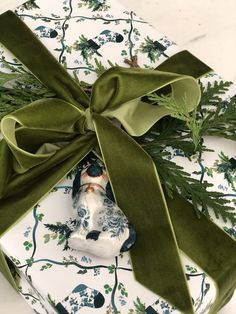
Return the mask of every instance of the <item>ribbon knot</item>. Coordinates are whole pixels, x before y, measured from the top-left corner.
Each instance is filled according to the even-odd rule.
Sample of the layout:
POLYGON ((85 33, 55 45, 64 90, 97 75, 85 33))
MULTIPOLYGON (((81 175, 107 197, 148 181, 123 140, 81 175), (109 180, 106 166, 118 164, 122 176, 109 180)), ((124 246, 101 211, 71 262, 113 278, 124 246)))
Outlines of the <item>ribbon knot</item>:
MULTIPOLYGON (((1 126, 2 134, 14 157, 13 167, 15 172, 20 173, 24 173, 30 169, 45 162, 49 159, 63 146, 62 143, 66 143, 80 134, 83 135, 90 131, 97 133, 96 128, 96 115, 104 118, 116 118, 131 136, 141 136, 146 132, 160 119, 171 112, 164 107, 154 106, 142 101, 142 97, 149 93, 170 85, 174 99, 179 106, 182 106, 184 99, 189 111, 193 110, 198 104, 200 97, 200 90, 196 80, 192 77, 184 75, 154 70, 131 69, 115 67, 108 70, 95 82, 91 98, 87 109, 75 101, 67 101, 59 98, 43 99, 34 102, 27 106, 22 108, 3 118, 1 122, 1 126), (133 81, 130 76, 134 77, 133 81)), ((81 88, 77 85, 79 92, 81 88)), ((71 80, 67 74, 67 79, 71 80)))
POLYGON ((93 124, 91 109, 89 108, 88 107, 85 111, 85 127, 87 130, 91 130, 91 131, 95 132, 94 122, 93 124))

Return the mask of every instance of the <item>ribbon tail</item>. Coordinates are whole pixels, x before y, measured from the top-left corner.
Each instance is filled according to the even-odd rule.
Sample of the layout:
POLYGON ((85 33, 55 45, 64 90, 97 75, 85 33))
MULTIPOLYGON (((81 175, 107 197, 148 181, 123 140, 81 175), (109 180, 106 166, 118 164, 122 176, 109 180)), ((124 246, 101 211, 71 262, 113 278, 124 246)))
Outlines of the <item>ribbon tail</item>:
POLYGON ((170 215, 174 224, 175 233, 181 250, 183 251, 193 260, 216 282, 217 292, 216 300, 210 311, 211 314, 217 313, 220 309, 232 295, 236 287, 236 242, 232 239, 222 230, 215 224, 208 219, 204 214, 200 213, 201 219, 197 219, 190 203, 183 199, 179 195, 175 194, 173 199, 167 198, 168 207, 170 211, 170 215))
POLYGON ((114 126, 110 121, 103 117, 96 114, 92 116, 98 140, 105 164, 108 170, 111 183, 117 203, 121 209, 123 209, 136 229, 138 237, 137 244, 131 251, 131 258, 135 276, 138 281, 176 307, 182 312, 187 314, 194 313, 190 296, 185 276, 180 259, 178 246, 173 229, 165 199, 155 166, 150 156, 144 152, 139 145, 123 131, 114 126))
POLYGON ((68 101, 81 108, 81 105, 88 108, 89 99, 85 92, 58 62, 50 52, 45 47, 41 42, 20 18, 11 11, 8 11, 0 15, 0 42, 8 49, 44 84, 50 89, 56 93, 59 98, 68 101))

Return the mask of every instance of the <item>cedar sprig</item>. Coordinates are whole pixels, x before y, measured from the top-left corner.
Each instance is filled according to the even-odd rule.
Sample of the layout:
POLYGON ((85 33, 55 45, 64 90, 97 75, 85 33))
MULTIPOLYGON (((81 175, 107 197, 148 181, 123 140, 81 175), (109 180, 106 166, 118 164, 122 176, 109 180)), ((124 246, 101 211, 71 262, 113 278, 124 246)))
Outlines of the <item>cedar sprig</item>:
POLYGON ((204 118, 202 121, 202 125, 201 130, 200 132, 201 136, 207 135, 211 135, 218 136, 233 140, 236 140, 236 97, 232 97, 227 103, 223 103, 227 105, 223 109, 220 102, 214 111, 210 111, 206 113, 204 118))
MULTIPOLYGON (((2 80, 0 78, 0 120, 7 114, 16 110, 36 100, 43 98, 48 98, 55 97, 55 93, 52 92, 31 75, 29 74, 25 74, 19 77, 16 81, 12 80, 13 75, 9 74, 9 78, 4 72, 4 79, 2 80), (10 87, 3 86, 6 84, 6 80, 10 87), (2 86, 1 82, 5 82, 2 86)), ((1 72, 0 75, 1 78, 1 72)))
POLYGON ((229 100, 224 97, 225 94, 233 83, 229 81, 224 81, 216 81, 213 83, 209 82, 205 88, 200 81, 200 86, 202 94, 201 100, 198 109, 198 119, 202 120, 201 129, 201 137, 207 135, 218 136, 234 140, 236 139, 235 127, 236 125, 236 96, 230 98, 229 100))
POLYGON ((10 64, 3 58, 1 62, 3 66, 9 73, 1 72, 0 70, 0 120, 7 114, 12 112, 23 107, 28 104, 36 100, 43 98, 48 98, 55 97, 55 93, 54 93, 45 86, 35 77, 31 73, 26 71, 22 66, 15 67, 10 64))
POLYGON ((148 147, 148 149, 152 149, 158 152, 164 150, 166 146, 170 146, 173 148, 183 151, 184 155, 188 157, 192 156, 195 152, 195 148, 193 143, 191 139, 190 133, 184 132, 183 134, 183 130, 185 126, 183 121, 166 116, 162 119, 156 124, 144 135, 136 139, 141 146, 148 147))
POLYGON ((181 121, 184 121, 187 127, 190 131, 195 150, 196 150, 200 142, 201 138, 200 134, 202 125, 202 121, 197 120, 197 108, 196 108, 191 112, 189 112, 187 104, 187 100, 186 97, 183 97, 182 104, 182 106, 180 106, 176 102, 172 95, 159 95, 155 93, 152 93, 148 95, 148 97, 149 101, 160 106, 164 106, 166 109, 170 111, 170 116, 181 121))
POLYGON ((183 97, 183 106, 181 107, 177 106, 171 95, 158 95, 154 93, 148 95, 148 99, 153 104, 164 106, 172 112, 170 117, 166 117, 162 120, 170 122, 161 131, 165 137, 165 129, 168 128, 168 134, 171 135, 165 139, 167 144, 171 137, 177 142, 175 143, 181 146, 181 140, 189 138, 194 145, 194 150, 199 151, 203 148, 200 144, 202 141, 202 137, 207 135, 223 137, 229 139, 236 140, 236 96, 233 97, 228 101, 221 98, 229 89, 233 82, 225 81, 216 81, 213 83, 208 82, 207 86, 205 88, 201 82, 200 87, 202 92, 202 96, 198 107, 193 111, 189 113, 186 107, 186 101, 183 97))
POLYGON ((212 210, 217 218, 221 217, 225 223, 229 221, 234 225, 236 222, 236 212, 232 211, 235 209, 229 205, 230 201, 224 198, 224 194, 217 192, 208 190, 214 185, 204 180, 201 184, 198 179, 192 178, 190 174, 184 171, 183 167, 182 167, 167 159, 166 152, 154 150, 148 146, 144 147, 144 148, 152 158, 155 164, 162 183, 168 195, 172 198, 173 191, 176 192, 185 198, 192 202, 194 208, 197 215, 199 215, 199 210, 205 214, 210 217, 209 211, 212 210))
MULTIPOLYGON (((56 94, 50 90, 44 85, 34 76, 29 72, 25 71, 22 67, 15 67, 6 62, 3 58, 1 61, 5 69, 9 71, 9 73, 1 72, 0 70, 0 120, 6 115, 36 100, 43 98, 49 98, 56 97, 56 94)), ((92 85, 85 82, 79 80, 75 71, 73 73, 74 78, 83 88, 86 93, 90 96, 92 89, 92 85)), ((99 76, 107 70, 107 68, 103 66, 101 62, 95 59, 95 71, 97 74, 99 76)), ((109 59, 107 65, 111 67, 118 64, 113 64, 109 59)))
MULTIPOLYGON (((91 96, 92 90, 92 85, 84 81, 81 81, 77 75, 76 71, 73 71, 73 76, 76 82, 80 84, 80 85, 88 96, 91 96)), ((97 75, 97 77, 100 77, 108 68, 109 67, 105 67, 96 57, 95 60, 95 65, 94 69, 97 75)), ((113 64, 110 60, 108 60, 108 64, 110 67, 117 66, 118 66, 117 64, 113 64)))
POLYGON ((77 75, 76 71, 73 71, 73 77, 76 82, 80 85, 88 96, 90 96, 92 91, 92 85, 79 79, 78 75, 77 75))
POLYGON ((19 73, 5 73, 0 71, 0 86, 2 86, 6 84, 11 81, 21 78, 23 76, 19 73))
POLYGON ((220 80, 222 81, 214 81, 214 83, 208 82, 206 86, 204 86, 202 82, 198 83, 200 84, 201 94, 201 99, 199 107, 202 108, 206 106, 208 106, 212 104, 219 104, 219 102, 222 102, 222 98, 221 96, 225 94, 229 89, 229 87, 234 83, 230 81, 226 81, 220 80))
POLYGON ((184 197, 191 200, 196 211, 199 207, 205 214, 209 215, 210 208, 212 209, 216 217, 221 217, 225 221, 230 221, 234 225, 236 221, 236 214, 229 205, 229 201, 224 198, 224 194, 218 192, 210 191, 212 184, 194 179, 179 166, 169 160, 165 159, 164 147, 170 146, 181 150, 186 157, 189 157, 195 153, 197 148, 198 153, 202 153, 206 149, 202 144, 202 136, 207 135, 215 135, 236 140, 236 119, 235 96, 228 102, 224 101, 221 97, 228 89, 232 82, 222 82, 209 83, 205 89, 201 84, 202 94, 202 98, 196 112, 192 115, 188 114, 184 108, 181 112, 172 100, 171 96, 160 96, 153 94, 148 98, 152 102, 159 101, 158 105, 163 105, 173 112, 172 116, 165 117, 144 136, 138 140, 143 147, 152 157, 157 166, 158 172, 168 194, 171 195, 172 191, 176 191, 184 197), (196 132, 198 144, 196 147, 196 138, 194 145, 193 138, 194 131, 193 125, 197 125, 197 132, 196 132), (188 124, 192 118, 193 123, 188 124))
POLYGON ((105 67, 97 58, 93 59, 95 60, 95 71, 98 77, 99 77, 110 67, 118 66, 118 65, 116 62, 115 64, 113 63, 109 60, 107 61, 108 63, 108 67, 105 67))

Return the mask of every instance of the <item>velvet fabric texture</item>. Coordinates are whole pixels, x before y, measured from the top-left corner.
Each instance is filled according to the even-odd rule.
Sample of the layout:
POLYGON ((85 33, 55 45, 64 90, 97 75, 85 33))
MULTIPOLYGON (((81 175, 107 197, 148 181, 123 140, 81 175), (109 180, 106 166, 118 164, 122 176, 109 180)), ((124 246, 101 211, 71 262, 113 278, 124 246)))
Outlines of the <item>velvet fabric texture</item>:
MULTIPOLYGON (((0 42, 14 54, 39 80, 56 93, 57 98, 39 100, 4 117, 1 122, 1 131, 4 139, 0 142, 0 235, 16 223, 35 205, 81 160, 91 151, 99 149, 108 171, 112 187, 117 203, 135 226, 138 236, 137 244, 131 251, 131 258, 135 276, 138 281, 165 299, 186 314, 194 313, 191 300, 179 255, 179 250, 183 251, 208 273, 215 281, 218 291, 218 297, 210 313, 215 313, 222 306, 232 293, 236 285, 236 243, 201 213, 201 219, 197 219, 190 203, 177 195, 171 200, 163 192, 155 165, 152 160, 130 136, 141 136, 155 123, 170 112, 163 107, 150 105, 142 101, 142 97, 148 93, 170 86, 172 94, 177 104, 181 106, 184 98, 190 111, 196 107, 200 99, 200 90, 196 79, 211 70, 206 65, 186 51, 180 53, 168 59, 155 70, 147 69, 131 69, 116 67, 107 70, 93 85, 90 99, 79 85, 65 70, 17 16, 9 11, 0 16, 0 42), (115 118, 121 122, 126 132, 115 126, 109 118, 115 118)), ((13 282, 3 254, 0 254, 0 268, 11 283, 13 282)))

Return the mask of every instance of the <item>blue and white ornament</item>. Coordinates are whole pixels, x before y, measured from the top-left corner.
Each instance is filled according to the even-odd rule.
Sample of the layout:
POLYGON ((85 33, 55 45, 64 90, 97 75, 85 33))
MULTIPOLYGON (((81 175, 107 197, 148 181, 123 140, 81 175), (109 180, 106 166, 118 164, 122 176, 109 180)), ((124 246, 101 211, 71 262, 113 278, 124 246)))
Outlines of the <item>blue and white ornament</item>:
POLYGON ((97 309, 102 307, 105 301, 104 297, 99 291, 89 287, 88 286, 84 284, 80 284, 72 291, 70 295, 69 295, 62 301, 55 306, 58 313, 69 314, 77 314, 81 309, 85 307, 97 309))
POLYGON ((107 174, 103 165, 99 160, 90 160, 76 175, 73 185, 73 208, 75 209, 77 217, 77 224, 76 228, 71 234, 68 240, 69 247, 80 251, 85 251, 96 256, 107 258, 113 257, 118 255, 122 252, 128 251, 135 242, 136 240, 136 233, 133 226, 129 223, 127 218, 119 207, 115 204, 109 182, 107 174))
POLYGON ((89 39, 88 42, 90 46, 97 54, 101 56, 101 55, 98 51, 102 46, 108 43, 119 43, 123 41, 124 39, 124 37, 119 33, 109 30, 104 30, 98 35, 92 39, 89 39))
POLYGON ((43 37, 46 38, 56 38, 58 36, 58 32, 54 29, 41 25, 36 28, 35 29, 36 34, 40 37, 43 38, 43 37))

